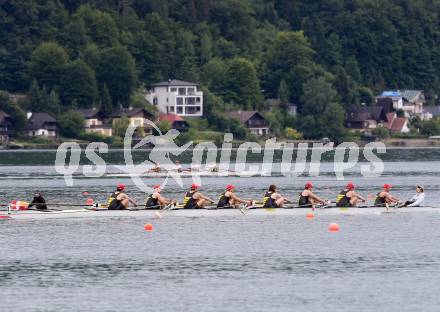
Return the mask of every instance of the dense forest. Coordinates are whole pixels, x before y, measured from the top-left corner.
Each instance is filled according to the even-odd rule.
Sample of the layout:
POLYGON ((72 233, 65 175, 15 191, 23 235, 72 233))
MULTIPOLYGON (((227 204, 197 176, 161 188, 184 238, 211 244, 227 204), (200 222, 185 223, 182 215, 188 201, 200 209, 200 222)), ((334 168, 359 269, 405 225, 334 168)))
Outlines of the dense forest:
POLYGON ((199 82, 205 93, 206 117, 212 130, 231 130, 242 136, 241 129, 230 129, 231 123, 220 112, 231 109, 257 109, 265 113, 276 135, 289 135, 293 129, 301 131, 306 138, 339 137, 344 136, 343 119, 346 108, 364 103, 371 105, 374 94, 385 89, 424 89, 430 103, 435 103, 440 90, 440 0, 138 0, 0 0, 0 90, 30 94, 28 100, 18 105, 1 104, 18 119, 23 110, 46 111, 56 115, 77 108, 100 107, 107 111, 120 106, 143 105, 141 91, 152 83, 171 78, 199 82), (288 116, 285 109, 288 102, 298 105, 300 115, 296 118, 288 116), (268 108, 265 99, 277 98, 268 108))

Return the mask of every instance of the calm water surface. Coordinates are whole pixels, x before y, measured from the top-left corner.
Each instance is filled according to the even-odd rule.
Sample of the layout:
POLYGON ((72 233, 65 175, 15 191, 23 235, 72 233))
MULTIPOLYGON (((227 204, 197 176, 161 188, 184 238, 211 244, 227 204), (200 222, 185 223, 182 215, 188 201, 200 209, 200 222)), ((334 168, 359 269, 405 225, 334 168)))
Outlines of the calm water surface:
MULTIPOLYGON (((162 219, 127 218, 78 220, 0 221, 0 311, 347 311, 439 311, 440 301, 438 286, 440 279, 440 212, 383 215, 354 215, 318 216, 311 221, 302 216, 282 217, 275 214, 266 216, 206 217, 194 218, 174 217, 170 214, 162 219), (340 223, 340 233, 328 233, 327 228, 330 222, 340 223), (144 223, 154 223, 154 232, 143 231, 144 223)), ((145 195, 135 189, 130 179, 76 177, 74 188, 66 187, 62 178, 54 170, 49 161, 51 154, 14 153, 0 153, 0 203, 15 199, 28 199, 35 189, 41 190, 48 201, 82 203, 86 200, 81 192, 87 190, 96 201, 103 201, 119 181, 126 183, 130 192, 140 203, 145 195), (10 159, 20 159, 22 166, 10 159)), ((387 182, 395 185, 395 194, 405 199, 412 196, 415 184, 424 184, 429 205, 440 206, 440 154, 439 150, 419 151, 410 150, 396 153, 393 162, 386 162, 384 175, 379 178, 363 178, 355 168, 346 177, 360 185, 359 191, 365 195, 377 193, 379 185, 387 182)), ((304 177, 206 178, 202 180, 206 193, 214 198, 231 180, 238 188, 238 193, 247 198, 261 198, 268 184, 276 183, 282 192, 293 198, 307 179, 313 179, 319 194, 331 200, 346 181, 336 181, 331 171, 331 164, 324 164, 320 177, 304 177)), ((167 196, 181 199, 184 191, 172 182, 165 191, 167 196)), ((147 183, 156 184, 162 180, 150 179, 147 183)), ((191 179, 184 179, 185 188, 191 183, 191 179)))

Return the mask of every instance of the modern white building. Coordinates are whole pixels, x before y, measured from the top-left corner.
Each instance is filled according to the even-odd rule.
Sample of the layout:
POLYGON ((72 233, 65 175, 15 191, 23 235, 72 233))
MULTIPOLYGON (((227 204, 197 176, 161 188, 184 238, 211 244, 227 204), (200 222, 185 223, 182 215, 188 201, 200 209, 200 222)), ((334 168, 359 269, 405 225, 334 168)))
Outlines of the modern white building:
POLYGON ((167 114, 169 113, 187 117, 199 117, 203 115, 203 92, 198 90, 198 84, 195 83, 177 80, 169 80, 151 85, 151 90, 147 93, 146 98, 150 103, 156 106, 161 113, 167 114))

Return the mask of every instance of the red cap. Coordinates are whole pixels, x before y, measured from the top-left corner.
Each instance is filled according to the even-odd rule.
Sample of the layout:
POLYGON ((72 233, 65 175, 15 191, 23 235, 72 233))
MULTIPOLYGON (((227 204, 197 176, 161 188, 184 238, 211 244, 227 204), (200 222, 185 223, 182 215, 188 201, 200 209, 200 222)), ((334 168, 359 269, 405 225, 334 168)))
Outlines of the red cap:
POLYGON ((346 186, 346 188, 350 190, 355 189, 355 185, 351 182, 348 182, 346 186))
POLYGON ((235 186, 230 184, 226 186, 226 190, 230 191, 231 190, 235 189, 235 186))
POLYGON ((192 184, 191 187, 192 190, 195 190, 199 188, 200 186, 196 184, 192 184))
POLYGON ((125 185, 123 184, 118 184, 117 189, 122 190, 126 189, 125 188, 125 185))
POLYGON ((384 184, 383 188, 386 189, 391 189, 392 187, 392 185, 388 184, 384 184))
POLYGON ((156 190, 161 188, 161 185, 154 185, 153 188, 154 189, 156 190))
POLYGON ((307 182, 305 185, 306 190, 307 189, 309 189, 313 188, 313 184, 311 182, 307 182))

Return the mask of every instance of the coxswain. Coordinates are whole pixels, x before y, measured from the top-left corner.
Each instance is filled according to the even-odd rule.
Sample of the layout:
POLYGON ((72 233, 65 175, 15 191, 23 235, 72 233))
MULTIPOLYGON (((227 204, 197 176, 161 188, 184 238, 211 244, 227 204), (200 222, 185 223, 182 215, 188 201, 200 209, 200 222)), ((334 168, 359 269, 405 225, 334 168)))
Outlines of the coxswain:
POLYGON ((204 208, 204 206, 208 203, 214 203, 214 201, 201 193, 197 190, 201 187, 200 186, 196 184, 192 184, 189 192, 187 192, 183 200, 183 208, 186 209, 193 209, 204 208))
POLYGON ((382 191, 377 194, 374 204, 374 206, 379 207, 384 207, 390 204, 397 204, 401 201, 399 199, 391 195, 390 192, 392 185, 388 184, 384 184, 383 189, 382 191))
POLYGON ((239 204, 244 203, 248 204, 252 201, 240 199, 234 192, 235 188, 235 186, 231 185, 227 185, 226 188, 226 192, 222 193, 219 199, 217 206, 217 208, 225 208, 232 207, 236 208, 239 204))
POLYGON ((327 201, 323 200, 313 193, 312 188, 313 190, 313 185, 310 181, 305 184, 304 190, 299 194, 298 205, 300 208, 306 207, 306 208, 310 207, 314 208, 316 204, 320 203, 324 205, 327 204, 327 201))
POLYGON ((119 184, 117 187, 116 191, 109 197, 108 202, 108 209, 111 210, 122 210, 127 209, 131 202, 134 206, 138 206, 137 205, 134 200, 131 199, 128 195, 124 193, 125 188, 125 184, 119 184))
POLYGON ((425 194, 424 189, 422 186, 417 186, 416 189, 416 193, 412 198, 411 200, 405 202, 401 207, 418 207, 423 206, 425 198, 425 194))
POLYGON ((148 196, 146 201, 145 208, 161 208, 167 205, 171 205, 175 203, 175 201, 166 198, 161 195, 161 186, 156 184, 153 188, 153 193, 148 196))
POLYGON ((263 208, 279 208, 283 207, 284 204, 290 202, 285 198, 281 195, 281 194, 277 192, 276 187, 275 185, 270 185, 268 190, 265 195, 263 199, 263 208))
POLYGON ((42 196, 41 192, 36 192, 32 195, 34 195, 32 202, 27 206, 30 208, 34 206, 37 208, 35 209, 43 210, 47 210, 47 207, 45 199, 42 196))
POLYGON ((336 206, 339 207, 356 207, 356 206, 359 200, 360 201, 365 202, 366 200, 360 195, 354 191, 355 187, 355 185, 351 182, 350 182, 346 185, 345 189, 340 192, 336 199, 336 206))

